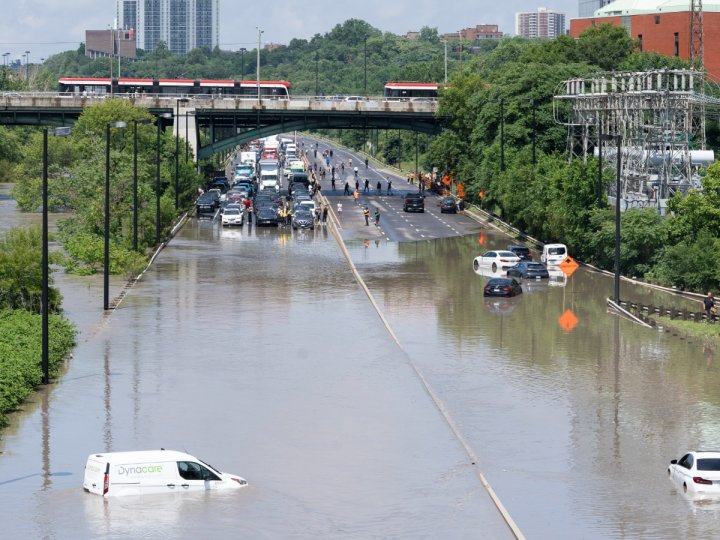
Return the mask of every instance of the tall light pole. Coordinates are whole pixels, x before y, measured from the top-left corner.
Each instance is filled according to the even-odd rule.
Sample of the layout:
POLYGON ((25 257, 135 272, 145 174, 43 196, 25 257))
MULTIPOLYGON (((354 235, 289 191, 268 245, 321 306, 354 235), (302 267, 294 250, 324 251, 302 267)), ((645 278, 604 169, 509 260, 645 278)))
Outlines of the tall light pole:
POLYGON ((536 109, 537 107, 535 99, 532 98, 528 100, 530 104, 532 111, 532 163, 534 167, 536 164, 536 137, 537 133, 536 114, 536 109))
POLYGON ((260 91, 260 58, 261 36, 264 31, 257 27, 255 28, 258 30, 257 58, 256 63, 256 75, 257 95, 258 103, 260 103, 261 96, 260 91))
POLYGON ((29 57, 30 51, 28 50, 25 51, 26 61, 26 80, 29 81, 29 62, 30 64, 29 57))
POLYGON ((239 49, 239 51, 241 55, 241 80, 244 80, 244 74, 245 76, 244 67, 244 54, 247 50, 247 49, 243 47, 239 49))
POLYGON ((6 70, 7 67, 7 57, 11 54, 8 52, 6 52, 2 54, 3 58, 3 65, 6 70))
POLYGON ((156 231, 155 240, 156 246, 160 244, 161 228, 160 202, 161 196, 161 176, 160 172, 161 158, 161 139, 162 123, 163 119, 173 118, 171 113, 162 113, 157 116, 157 134, 156 157, 156 231))
POLYGON ((133 250, 138 252, 138 171, 137 158, 138 152, 137 129, 138 124, 150 124, 150 119, 142 119, 140 120, 133 120, 133 147, 134 151, 133 156, 133 250))
POLYGON ((597 204, 598 208, 602 208, 602 174, 603 160, 602 151, 603 145, 602 120, 599 114, 598 116, 598 164, 597 185, 596 192, 597 200, 597 204))
POLYGON ((447 43, 448 43, 447 39, 443 39, 444 47, 444 83, 447 84, 448 80, 448 66, 447 47, 447 43))
POLYGON ((504 98, 499 98, 500 108, 500 147, 500 170, 503 171, 505 170, 504 140, 504 98))
POLYGON ((104 291, 103 304, 104 310, 109 310, 109 272, 110 260, 109 253, 110 231, 110 134, 111 128, 116 128, 121 129, 127 127, 127 123, 122 121, 112 122, 106 124, 106 147, 105 180, 104 237, 104 291))
POLYGON ((315 96, 319 96, 319 52, 316 48, 315 54, 316 66, 316 75, 315 80, 316 78, 315 92, 315 96))
POLYGON ((71 127, 61 127, 50 130, 43 128, 43 158, 42 181, 42 256, 41 260, 42 274, 41 309, 42 323, 42 355, 41 359, 42 375, 42 384, 49 384, 49 269, 48 234, 48 134, 50 133, 56 136, 64 136, 69 135, 71 127))
POLYGON ((174 120, 174 124, 176 133, 175 162, 175 209, 179 209, 179 128, 179 104, 182 103, 186 104, 189 100, 186 98, 178 98, 176 101, 176 112, 174 120))
POLYGON ((368 37, 366 34, 364 37, 364 95, 367 96, 367 43, 368 37))
POLYGON ((186 107, 185 112, 185 163, 187 163, 189 159, 189 153, 188 151, 189 147, 188 120, 188 112, 186 107))

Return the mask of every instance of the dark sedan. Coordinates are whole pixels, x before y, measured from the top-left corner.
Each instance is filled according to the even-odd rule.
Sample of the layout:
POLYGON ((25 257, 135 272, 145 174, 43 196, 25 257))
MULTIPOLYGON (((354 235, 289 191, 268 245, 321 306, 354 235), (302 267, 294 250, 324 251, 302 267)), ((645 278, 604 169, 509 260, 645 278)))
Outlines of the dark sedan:
POLYGON ((314 229, 315 220, 313 214, 309 211, 302 209, 297 209, 294 214, 292 220, 292 225, 293 229, 314 229))
POLYGON ((440 209, 441 213, 457 213, 457 205, 455 199, 452 197, 444 197, 440 203, 440 209))
POLYGON ((277 206, 262 206, 255 211, 256 221, 256 225, 261 226, 266 225, 271 226, 278 226, 278 221, 277 206))
POLYGON ((529 261, 522 261, 507 270, 507 275, 510 277, 518 277, 524 279, 536 279, 549 278, 549 273, 547 269, 543 264, 529 261))
POLYGON ((522 290, 521 286, 517 280, 513 278, 491 278, 484 288, 483 295, 484 297, 495 296, 512 297, 521 294, 522 290))

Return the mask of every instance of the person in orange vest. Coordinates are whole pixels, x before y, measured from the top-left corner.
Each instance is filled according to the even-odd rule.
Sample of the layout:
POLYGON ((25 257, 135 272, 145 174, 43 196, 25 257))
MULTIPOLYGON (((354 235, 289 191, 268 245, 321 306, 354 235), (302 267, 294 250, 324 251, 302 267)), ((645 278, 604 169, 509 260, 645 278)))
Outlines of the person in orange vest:
POLYGON ((353 194, 354 200, 356 205, 357 203, 358 205, 359 196, 359 192, 356 188, 353 194))
POLYGON ((365 206, 364 209, 364 216, 366 224, 366 226, 369 226, 369 218, 370 214, 369 207, 365 206))

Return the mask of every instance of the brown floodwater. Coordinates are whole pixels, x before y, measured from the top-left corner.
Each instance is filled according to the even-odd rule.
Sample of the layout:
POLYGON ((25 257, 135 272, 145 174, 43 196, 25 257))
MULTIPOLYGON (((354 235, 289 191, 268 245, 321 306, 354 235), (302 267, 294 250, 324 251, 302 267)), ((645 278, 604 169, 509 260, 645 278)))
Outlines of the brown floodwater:
MULTIPOLYGON (((8 538, 166 537, 355 538, 500 538, 510 536, 480 483, 463 442, 479 457, 478 465, 528 538, 707 538, 717 536, 718 501, 688 498, 667 479, 666 464, 685 450, 720 447, 718 395, 720 373, 716 351, 697 342, 640 327, 607 312, 605 299, 612 291, 612 278, 581 270, 568 279, 557 276, 549 283, 524 283, 525 294, 513 299, 482 299, 486 277, 472 270, 472 259, 486 249, 504 246, 508 240, 495 233, 403 244, 380 241, 350 243, 350 254, 400 342, 396 344, 351 274, 332 236, 322 231, 293 233, 272 229, 223 230, 214 222, 190 221, 109 319, 102 319, 99 280, 58 275, 68 315, 84 329, 64 377, 15 415, 0 444, 0 514, 8 538), (240 492, 140 497, 104 501, 81 490, 84 461, 91 452, 162 448, 186 450, 223 470, 244 476, 251 484, 240 492)), ((663 294, 623 284, 623 298, 667 305, 663 294)))

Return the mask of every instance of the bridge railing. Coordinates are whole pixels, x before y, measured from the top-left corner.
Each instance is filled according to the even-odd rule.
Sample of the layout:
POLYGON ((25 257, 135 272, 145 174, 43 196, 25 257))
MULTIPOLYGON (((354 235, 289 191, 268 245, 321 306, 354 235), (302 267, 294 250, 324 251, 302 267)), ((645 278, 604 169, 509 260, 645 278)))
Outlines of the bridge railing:
POLYGON ((426 98, 386 98, 382 96, 332 96, 294 95, 287 97, 261 96, 260 100, 255 96, 222 95, 210 94, 124 93, 120 94, 94 93, 22 92, 5 92, 0 95, 0 104, 6 107, 29 108, 73 108, 84 107, 96 101, 116 97, 128 99, 139 105, 143 105, 154 108, 173 109, 177 108, 177 98, 190 99, 181 109, 249 109, 253 108, 322 111, 366 111, 411 112, 425 114, 437 111, 437 100, 426 98))

